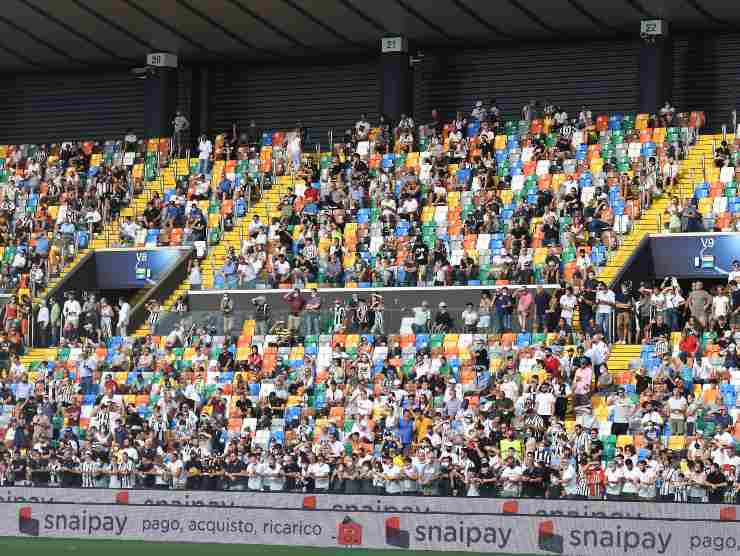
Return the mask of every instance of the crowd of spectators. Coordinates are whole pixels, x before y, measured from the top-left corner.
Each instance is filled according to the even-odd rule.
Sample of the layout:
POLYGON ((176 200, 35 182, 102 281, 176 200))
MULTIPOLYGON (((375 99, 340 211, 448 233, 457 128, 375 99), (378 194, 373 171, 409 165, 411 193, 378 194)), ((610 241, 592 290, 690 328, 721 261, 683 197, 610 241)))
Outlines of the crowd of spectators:
MULTIPOLYGON (((624 293, 630 301, 625 331, 643 343, 642 353, 626 377, 611 374, 606 365, 611 349, 601 330, 542 333, 532 329, 490 331, 486 311, 492 300, 488 293, 450 318, 444 303, 433 311, 425 301, 410 310, 412 326, 399 335, 372 328, 384 311, 383 298, 353 298, 335 310, 331 331, 317 335, 312 312, 321 309, 314 292, 288 291, 283 298, 292 315, 285 323, 259 322, 259 313, 271 315, 263 295, 253 299, 254 313, 238 336, 213 336, 209 330, 176 328, 166 336, 140 339, 115 335, 106 345, 82 337, 63 342, 56 359, 28 369, 14 356, 2 381, 4 444, 0 454, 2 484, 132 488, 171 488, 467 496, 543 496, 705 502, 735 502, 739 486, 736 441, 738 366, 735 346, 740 339, 740 291, 733 275, 728 287, 720 286, 711 295, 696 282, 684 301, 679 283, 671 280, 624 293)), ((227 295, 221 309, 225 320, 232 309, 227 295)), ((528 318, 537 322, 537 303, 528 318)))
MULTIPOLYGON (((323 164, 302 166, 306 187, 283 201, 280 218, 268 224, 254 219, 242 253, 231 253, 237 270, 253 257, 261 267, 238 271, 242 285, 292 283, 280 301, 289 312, 284 321, 274 320, 266 296, 256 296, 241 328, 234 317, 234 302, 225 294, 220 305, 224 334, 182 324, 163 336, 129 337, 126 307, 91 297, 56 303, 48 310, 49 322, 59 323, 59 346, 56 358, 26 368, 8 336, 0 336, 1 408, 0 484, 100 487, 439 495, 736 502, 740 478, 736 442, 738 368, 736 346, 740 336, 740 266, 710 294, 698 283, 685 293, 677 280, 611 289, 597 279, 596 253, 612 248, 622 230, 615 213, 621 199, 645 205, 677 176, 660 169, 674 163, 687 143, 677 133, 657 151, 647 148, 621 172, 618 160, 578 159, 579 135, 588 149, 614 130, 584 109, 574 122, 559 108, 532 102, 521 110, 526 128, 507 152, 532 148, 526 163, 560 165, 566 187, 539 187, 514 197, 520 173, 499 170, 496 149, 483 146, 507 126, 494 106, 476 104, 470 116, 445 125, 437 118, 421 127, 405 116, 395 128, 383 121, 375 128, 363 116, 347 138, 349 157, 338 153, 323 164), (501 284, 451 312, 445 301, 432 308, 421 293, 417 307, 403 307, 400 330, 390 328, 384 295, 360 292, 327 308, 306 283, 323 282, 331 284, 360 283, 438 285, 505 280, 513 284, 548 283, 556 288, 523 288, 501 284), (493 277, 472 277, 487 264, 479 258, 454 260, 455 251, 474 251, 478 244, 454 244, 472 233, 487 236, 493 277), (610 372, 607 363, 615 343, 642 343, 641 354, 625 373, 610 372), (437 214, 461 207, 464 194, 472 207, 455 235, 437 214), (366 273, 357 257, 348 265, 354 252, 377 255, 381 271, 366 273), (395 167, 395 154, 429 151, 429 160, 395 167), (424 236, 425 209, 447 232, 424 236), (532 252, 542 249, 541 269, 532 252)), ((199 174, 185 187, 182 215, 154 205, 145 219, 162 226, 167 218, 197 221, 189 192, 214 200, 213 177, 206 179, 215 147, 206 147, 199 174)), ((667 108, 660 119, 681 119, 667 108)), ((6 311, 6 332, 15 329, 6 311)), ((228 202, 240 185, 220 198, 228 202)))
POLYGON ((575 119, 551 103, 529 103, 522 111, 522 121, 504 121, 494 103, 488 108, 478 101, 468 117, 460 111, 452 121, 443 122, 435 110, 429 123, 418 125, 405 115, 394 128, 382 116, 374 126, 364 114, 330 154, 305 158, 295 174, 299 181, 293 193, 285 197, 267 221, 255 215, 246 228, 241 250, 233 249, 217 274, 216 287, 303 286, 307 284, 377 286, 482 285, 498 283, 557 283, 572 280, 574 273, 585 279, 584 268, 576 262, 577 254, 585 250, 590 268, 602 266, 652 198, 675 186, 679 160, 695 137, 688 114, 680 114, 681 127, 653 130, 654 118, 617 115, 595 117, 584 107, 575 119))
POLYGON ((134 136, 134 142, 88 142, 42 145, 25 145, 4 147, 4 162, 0 184, 0 244, 3 249, 2 286, 6 291, 43 289, 48 277, 61 271, 65 263, 73 258, 79 248, 85 248, 91 240, 91 235, 101 230, 103 223, 116 218, 136 190, 142 188, 142 178, 134 178, 136 164, 141 177, 146 144, 137 142, 134 136))
POLYGON ((687 232, 740 232, 740 201, 737 196, 737 185, 740 180, 740 169, 737 163, 738 141, 730 142, 723 140, 717 146, 714 153, 714 168, 707 162, 702 169, 702 177, 696 185, 691 196, 685 199, 678 195, 673 196, 665 212, 663 226, 664 230, 670 233, 687 232))

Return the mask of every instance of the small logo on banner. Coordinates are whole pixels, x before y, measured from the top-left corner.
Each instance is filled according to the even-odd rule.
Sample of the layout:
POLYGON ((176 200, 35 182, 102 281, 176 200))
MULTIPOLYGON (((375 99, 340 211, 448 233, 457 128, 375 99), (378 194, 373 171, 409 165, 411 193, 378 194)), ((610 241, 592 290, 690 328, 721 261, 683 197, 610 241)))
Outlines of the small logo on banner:
POLYGON ((502 508, 503 513, 508 514, 518 514, 518 502, 514 500, 504 501, 502 508))
POLYGON ((128 491, 121 491, 116 493, 115 500, 116 504, 120 504, 125 505, 129 504, 129 495, 128 491))
POLYGON ((33 536, 39 536, 39 520, 32 518, 32 507, 22 507, 19 511, 19 532, 26 535, 33 536))
POLYGON ((316 496, 304 496, 302 504, 302 508, 308 510, 315 510, 316 508, 316 496))
POLYGON ((337 532, 337 544, 344 546, 358 546, 362 545, 362 526, 358 523, 354 521, 349 517, 345 517, 338 525, 337 532))
POLYGON ((403 548, 409 548, 410 544, 410 536, 408 530, 401 530, 400 517, 391 517, 386 519, 385 526, 386 544, 392 546, 403 548))
POLYGON ((563 554, 563 536, 555 534, 554 523, 550 520, 539 522, 538 529, 538 545, 539 549, 558 554, 563 554))
POLYGON ((720 521, 736 521, 737 516, 735 507, 721 507, 720 510, 720 521))

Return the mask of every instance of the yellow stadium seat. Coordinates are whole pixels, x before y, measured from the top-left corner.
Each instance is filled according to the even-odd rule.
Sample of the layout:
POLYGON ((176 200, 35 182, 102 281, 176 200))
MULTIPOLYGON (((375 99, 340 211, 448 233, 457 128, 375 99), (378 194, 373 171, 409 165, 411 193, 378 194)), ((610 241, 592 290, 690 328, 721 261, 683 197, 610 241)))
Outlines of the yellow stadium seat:
POLYGON ((629 445, 633 445, 634 444, 634 440, 632 436, 630 435, 619 435, 617 438, 617 445, 615 446, 623 448, 629 445))
POLYGON ((684 449, 686 445, 686 440, 685 436, 679 435, 673 435, 669 437, 668 444, 668 449, 674 451, 680 451, 684 449))

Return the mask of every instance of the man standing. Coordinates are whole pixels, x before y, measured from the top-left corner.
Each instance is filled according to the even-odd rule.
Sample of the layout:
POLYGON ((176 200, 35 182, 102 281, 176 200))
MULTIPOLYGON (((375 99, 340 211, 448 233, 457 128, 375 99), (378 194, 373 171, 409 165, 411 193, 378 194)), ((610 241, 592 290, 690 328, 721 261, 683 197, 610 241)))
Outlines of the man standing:
POLYGON ((209 169, 209 162, 213 147, 212 142, 204 133, 199 140, 199 166, 198 173, 204 175, 208 173, 209 169))
POLYGON ((67 301, 65 301, 63 309, 64 321, 64 326, 71 325, 76 330, 79 325, 79 317, 82 311, 79 301, 78 302, 71 291, 66 294, 67 301))
POLYGON ((317 292, 316 288, 312 288, 311 294, 306 303, 305 310, 307 318, 307 326, 306 335, 316 335, 320 334, 320 313, 322 305, 321 299, 317 292))
POLYGON ((127 329, 129 324, 130 314, 130 305, 123 297, 119 301, 119 311, 117 329, 118 335, 123 337, 127 336, 127 329))
POLYGON ((220 304, 220 308, 223 318, 223 323, 224 335, 228 337, 232 335, 234 320, 233 312, 234 310, 234 303, 228 293, 224 293, 220 304))
POLYGON ((431 318, 431 311, 427 301, 423 299, 421 306, 413 308, 414 317, 413 318, 412 328, 415 334, 422 334, 427 332, 431 318))
POLYGON ((299 334, 301 321, 301 312, 306 304, 305 300, 301 294, 300 289, 297 288, 283 297, 284 301, 288 304, 290 312, 288 316, 288 330, 291 335, 299 334))
POLYGON ((172 122, 173 128, 173 151, 178 154, 179 154, 182 149, 186 134, 190 127, 189 120, 178 110, 175 117, 172 122))
POLYGON ((596 310, 596 323, 602 328, 607 342, 611 341, 611 318, 613 309, 616 305, 614 292, 608 289, 605 283, 601 282, 598 287, 596 298, 597 307, 596 310))
POLYGON ((41 304, 36 318, 38 326, 38 333, 37 346, 44 348, 48 346, 49 336, 50 312, 46 300, 41 300, 41 304))
POLYGON ((687 299, 687 304, 691 315, 697 319, 703 327, 707 327, 709 313, 712 306, 712 296, 704 290, 702 282, 698 281, 692 284, 692 290, 687 299))
POLYGON ((268 333, 271 310, 270 306, 267 302, 265 296, 258 296, 252 299, 252 303, 255 307, 255 336, 263 336, 268 333))
POLYGON ((615 295, 615 301, 617 312, 617 334, 618 338, 617 342, 622 344, 631 343, 632 317, 632 296, 628 284, 622 283, 619 291, 615 295))
POLYGON ((52 345, 59 345, 61 323, 61 319, 62 309, 58 300, 56 297, 53 301, 50 314, 51 337, 52 345))

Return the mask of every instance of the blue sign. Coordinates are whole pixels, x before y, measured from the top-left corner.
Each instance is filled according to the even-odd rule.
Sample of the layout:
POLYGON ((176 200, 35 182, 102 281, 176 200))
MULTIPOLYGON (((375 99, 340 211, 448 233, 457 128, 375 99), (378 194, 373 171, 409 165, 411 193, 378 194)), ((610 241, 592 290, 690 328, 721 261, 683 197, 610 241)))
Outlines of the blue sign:
POLYGON ((678 278, 727 278, 732 268, 732 261, 740 259, 740 233, 709 233, 705 234, 678 234, 670 236, 660 236, 652 237, 650 241, 650 248, 653 260, 656 277, 674 276, 678 278))

